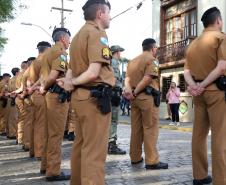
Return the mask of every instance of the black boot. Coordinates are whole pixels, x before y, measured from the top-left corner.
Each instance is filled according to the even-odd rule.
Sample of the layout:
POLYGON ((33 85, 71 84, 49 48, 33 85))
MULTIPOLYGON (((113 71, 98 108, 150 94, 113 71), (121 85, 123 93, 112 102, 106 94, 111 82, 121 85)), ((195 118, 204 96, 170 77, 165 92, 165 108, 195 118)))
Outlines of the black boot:
POLYGON ((108 154, 115 155, 125 155, 126 153, 127 152, 119 148, 118 147, 116 143, 117 142, 110 142, 108 148, 108 154))
POLYGON ((68 141, 74 141, 75 137, 74 132, 69 132, 68 137, 68 141))

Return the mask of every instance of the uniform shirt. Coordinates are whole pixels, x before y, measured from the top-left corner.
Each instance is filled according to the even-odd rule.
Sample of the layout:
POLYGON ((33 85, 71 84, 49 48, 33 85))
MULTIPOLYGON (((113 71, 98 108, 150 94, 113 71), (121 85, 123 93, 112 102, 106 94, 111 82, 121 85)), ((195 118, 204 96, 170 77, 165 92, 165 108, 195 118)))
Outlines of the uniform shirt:
POLYGON ((8 89, 10 93, 11 92, 12 92, 16 90, 17 89, 16 86, 16 76, 13 76, 9 81, 8 89))
POLYGON ((40 74, 41 68, 41 62, 43 58, 43 54, 39 54, 39 55, 32 63, 30 67, 29 74, 29 78, 32 84, 34 84, 37 80, 38 82, 40 74))
POLYGON ((120 80, 121 78, 119 67, 119 60, 117 60, 113 58, 112 57, 111 64, 114 72, 114 76, 116 79, 116 86, 121 87, 122 85, 120 80))
POLYGON ((48 77, 49 75, 51 70, 55 70, 60 72, 59 77, 64 77, 68 67, 67 56, 67 54, 63 45, 61 42, 57 42, 57 43, 50 48, 49 48, 43 53, 41 63, 41 67, 40 76, 44 82, 48 77))
POLYGON ((22 80, 23 90, 26 90, 26 88, 31 86, 29 79, 30 67, 30 65, 25 71, 22 76, 22 80))
POLYGON ((75 36, 72 41, 71 43, 70 50, 70 60, 69 67, 72 71, 73 75, 76 77, 86 71, 91 63, 101 63, 102 65, 99 76, 93 83, 86 85, 94 85, 98 83, 105 83, 114 86, 115 84, 114 76, 113 71, 110 65, 110 53, 106 32, 100 28, 98 26, 95 22, 91 21, 87 21, 86 23, 75 36))
MULTIPOLYGON (((130 86, 135 89, 138 84, 143 78, 144 76, 148 75, 152 76, 152 80, 150 84, 148 85, 158 90, 159 90, 159 78, 158 80, 159 74, 159 64, 157 60, 153 57, 153 55, 147 52, 143 52, 142 54, 130 61, 127 68, 126 77, 129 77, 130 81, 130 86)), ((142 96, 146 97, 148 96, 143 93, 142 92, 142 96)), ((140 96, 139 94, 138 98, 140 96)))
MULTIPOLYGON (((212 28, 206 28, 201 35, 192 42, 187 50, 186 55, 185 69, 189 69, 191 74, 195 80, 204 80, 209 74, 217 65, 218 60, 226 60, 226 36, 221 32, 212 28)), ((217 88, 215 84, 213 84, 206 88, 206 90, 217 90, 217 88)))
POLYGON ((0 98, 4 95, 5 87, 3 82, 0 82, 0 98))
POLYGON ((16 78, 16 87, 18 90, 21 86, 23 74, 24 74, 25 70, 24 70, 20 71, 20 72, 16 78))

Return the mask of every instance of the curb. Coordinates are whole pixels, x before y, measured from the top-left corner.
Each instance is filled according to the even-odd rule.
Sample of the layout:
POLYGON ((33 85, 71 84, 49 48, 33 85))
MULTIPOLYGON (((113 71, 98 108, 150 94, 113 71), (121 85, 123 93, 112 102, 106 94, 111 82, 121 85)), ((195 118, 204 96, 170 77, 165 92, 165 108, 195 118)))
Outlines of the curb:
MULTIPOLYGON (((179 127, 166 125, 162 125, 160 121, 160 123, 159 128, 172 130, 176 130, 184 132, 192 132, 192 128, 188 127, 179 127)), ((119 124, 130 125, 130 122, 126 121, 120 121, 118 122, 119 124)))

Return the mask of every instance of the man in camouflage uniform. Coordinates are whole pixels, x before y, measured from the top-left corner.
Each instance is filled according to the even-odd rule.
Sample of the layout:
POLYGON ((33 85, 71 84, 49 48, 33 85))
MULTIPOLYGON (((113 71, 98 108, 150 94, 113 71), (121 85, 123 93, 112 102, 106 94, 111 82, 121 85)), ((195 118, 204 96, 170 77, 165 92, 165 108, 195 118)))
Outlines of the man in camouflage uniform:
POLYGON ((110 48, 112 53, 112 57, 111 64, 113 68, 114 72, 115 81, 116 79, 116 84, 114 88, 113 87, 112 106, 112 115, 110 128, 109 133, 109 139, 108 154, 122 155, 127 153, 123 150, 119 148, 118 147, 116 143, 117 139, 117 131, 118 119, 120 100, 122 84, 121 81, 121 76, 120 72, 119 67, 120 62, 119 61, 121 56, 120 55, 123 50, 124 52, 124 49, 117 45, 115 45, 110 48))

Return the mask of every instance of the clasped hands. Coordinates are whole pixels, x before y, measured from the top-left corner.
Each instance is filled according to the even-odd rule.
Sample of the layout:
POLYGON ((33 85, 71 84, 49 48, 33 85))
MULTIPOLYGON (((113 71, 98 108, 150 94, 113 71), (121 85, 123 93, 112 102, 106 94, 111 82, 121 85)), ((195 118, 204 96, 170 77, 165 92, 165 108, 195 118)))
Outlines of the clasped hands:
POLYGON ((64 77, 66 78, 60 78, 56 80, 58 85, 62 88, 66 90, 66 91, 70 91, 74 90, 74 86, 72 82, 72 78, 68 78, 64 77))
POLYGON ((135 97, 131 88, 129 87, 125 87, 124 86, 122 95, 128 100, 134 100, 135 98, 135 97))
POLYGON ((203 87, 201 83, 197 83, 194 85, 190 85, 187 87, 187 91, 193 96, 195 96, 195 97, 200 95, 204 92, 205 88, 203 87))

